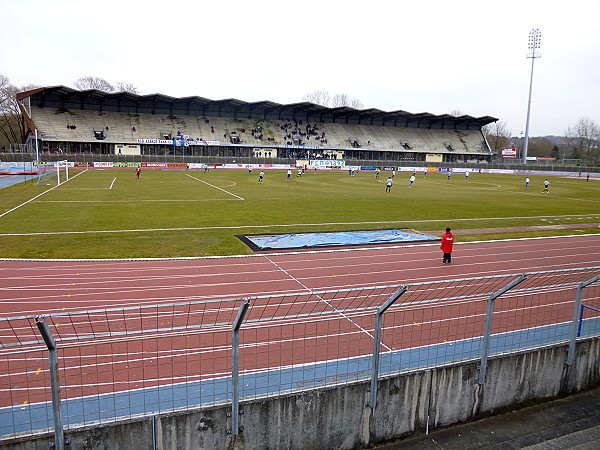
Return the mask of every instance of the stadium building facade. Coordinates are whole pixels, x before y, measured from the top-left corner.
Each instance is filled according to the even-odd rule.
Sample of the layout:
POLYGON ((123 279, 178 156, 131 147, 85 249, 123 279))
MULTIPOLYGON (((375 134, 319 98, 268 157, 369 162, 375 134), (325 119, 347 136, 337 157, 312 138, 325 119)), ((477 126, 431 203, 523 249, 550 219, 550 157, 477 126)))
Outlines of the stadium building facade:
POLYGON ((101 155, 178 156, 205 161, 224 157, 257 162, 296 159, 334 159, 389 162, 474 163, 489 162, 493 154, 482 133, 482 127, 499 119, 488 116, 482 117, 442 115, 423 113, 414 114, 402 110, 389 112, 376 109, 330 108, 306 102, 281 104, 269 101, 247 102, 235 99, 212 100, 196 96, 177 98, 159 94, 139 95, 125 92, 109 93, 97 90, 76 90, 63 86, 52 86, 19 93, 17 98, 25 124, 24 142, 33 144, 37 135, 39 152, 101 155))

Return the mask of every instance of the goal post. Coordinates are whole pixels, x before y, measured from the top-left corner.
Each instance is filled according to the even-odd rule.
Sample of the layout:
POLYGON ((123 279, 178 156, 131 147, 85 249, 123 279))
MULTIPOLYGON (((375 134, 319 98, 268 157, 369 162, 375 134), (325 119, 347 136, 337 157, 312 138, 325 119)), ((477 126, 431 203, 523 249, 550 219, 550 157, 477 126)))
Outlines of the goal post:
POLYGON ((68 181, 68 163, 67 159, 62 161, 52 162, 48 163, 40 162, 37 165, 37 185, 59 185, 67 181, 68 181))
POLYGON ((61 185, 61 169, 64 169, 63 173, 62 182, 64 182, 68 181, 69 177, 68 176, 68 163, 67 159, 62 161, 58 161, 56 164, 57 170, 57 184, 61 185))

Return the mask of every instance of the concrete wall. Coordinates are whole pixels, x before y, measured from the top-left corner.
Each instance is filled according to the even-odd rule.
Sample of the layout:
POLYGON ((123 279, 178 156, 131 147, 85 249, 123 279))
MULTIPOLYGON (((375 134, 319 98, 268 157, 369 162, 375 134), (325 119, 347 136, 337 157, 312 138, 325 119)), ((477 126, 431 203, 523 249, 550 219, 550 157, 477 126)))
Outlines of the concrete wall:
MULTIPOLYGON (((151 418, 66 433, 71 448, 152 450, 154 434, 156 449, 321 449, 326 448, 349 449, 394 439, 407 435, 474 419, 518 406, 563 396, 600 385, 600 337, 578 343, 575 365, 566 367, 567 345, 489 359, 486 384, 478 385, 478 361, 425 370, 380 380, 377 407, 373 410, 367 406, 369 383, 365 382, 342 387, 323 389, 277 398, 241 404, 240 426, 244 428, 237 437, 230 434, 230 407, 222 407, 156 417, 154 425, 151 418)), ((52 436, 14 442, 2 447, 9 449, 47 449, 52 436)))

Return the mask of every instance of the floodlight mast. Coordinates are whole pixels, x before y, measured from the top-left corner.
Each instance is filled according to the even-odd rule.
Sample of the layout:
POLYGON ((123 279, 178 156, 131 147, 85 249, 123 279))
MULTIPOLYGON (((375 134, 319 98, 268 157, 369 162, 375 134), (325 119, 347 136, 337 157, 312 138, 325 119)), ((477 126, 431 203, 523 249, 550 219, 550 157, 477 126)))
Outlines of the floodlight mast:
POLYGON ((541 31, 538 29, 532 29, 529 34, 528 48, 532 52, 527 54, 527 58, 531 58, 532 60, 530 80, 528 104, 527 113, 525 135, 525 139, 523 151, 523 164, 527 163, 528 144, 529 132, 529 126, 531 103, 533 73, 534 63, 535 59, 541 57, 540 53, 535 50, 540 48, 541 40, 541 31))

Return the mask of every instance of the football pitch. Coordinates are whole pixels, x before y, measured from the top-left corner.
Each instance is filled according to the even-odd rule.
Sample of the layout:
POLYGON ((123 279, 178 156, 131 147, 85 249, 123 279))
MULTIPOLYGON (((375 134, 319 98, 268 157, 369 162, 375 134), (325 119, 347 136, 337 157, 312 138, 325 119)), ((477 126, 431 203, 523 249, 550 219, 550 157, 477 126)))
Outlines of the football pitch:
POLYGON ((372 172, 362 171, 351 177, 347 171, 307 171, 300 178, 295 171, 287 182, 285 171, 266 170, 264 180, 259 184, 259 171, 217 169, 209 171, 163 170, 144 169, 138 180, 133 169, 70 170, 70 180, 59 186, 37 186, 31 181, 0 190, 0 258, 166 258, 248 254, 253 253, 236 235, 304 232, 410 228, 423 232, 435 232, 451 226, 458 242, 493 239, 599 233, 600 228, 536 229, 503 233, 502 228, 595 223, 600 222, 600 181, 583 179, 550 177, 550 192, 542 195, 544 176, 531 176, 529 188, 525 189, 525 175, 501 175, 471 173, 468 182, 462 174, 417 173, 413 186, 409 188, 409 173, 396 173, 391 192, 386 194, 386 183, 389 173, 382 172, 378 180, 372 172), (461 234, 461 230, 493 228, 494 232, 461 234))

